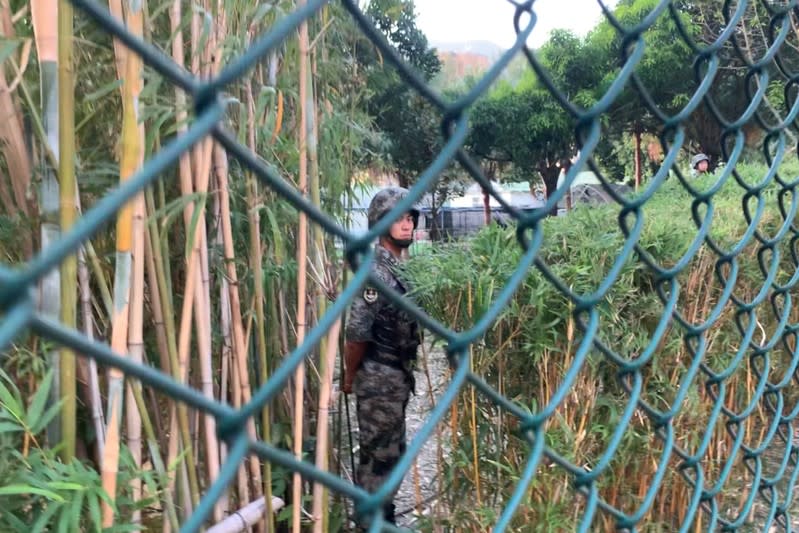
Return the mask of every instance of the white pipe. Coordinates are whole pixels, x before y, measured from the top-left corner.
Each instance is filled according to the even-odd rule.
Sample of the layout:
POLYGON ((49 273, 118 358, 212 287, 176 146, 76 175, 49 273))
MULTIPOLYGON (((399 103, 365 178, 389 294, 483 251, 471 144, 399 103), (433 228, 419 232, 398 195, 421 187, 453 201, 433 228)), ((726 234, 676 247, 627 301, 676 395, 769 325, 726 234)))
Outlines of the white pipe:
MULTIPOLYGON (((246 531, 248 528, 256 524, 263 516, 266 511, 265 498, 261 497, 235 512, 230 515, 224 520, 208 529, 206 533, 238 533, 246 531)), ((273 512, 279 511, 284 505, 283 500, 277 497, 272 497, 272 508, 273 512)))

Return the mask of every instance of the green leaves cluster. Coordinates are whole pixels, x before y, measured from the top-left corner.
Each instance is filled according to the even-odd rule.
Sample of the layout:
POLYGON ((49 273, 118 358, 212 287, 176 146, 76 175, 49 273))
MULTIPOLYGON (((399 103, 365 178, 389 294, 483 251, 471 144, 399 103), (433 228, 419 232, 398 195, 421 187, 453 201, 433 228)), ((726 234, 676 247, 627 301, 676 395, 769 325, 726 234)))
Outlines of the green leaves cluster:
MULTIPOLYGON (((540 412, 560 386, 569 391, 546 425, 547 446, 579 467, 593 468, 606 449, 629 397, 618 382, 620 367, 591 346, 584 362, 577 362, 576 353, 584 334, 574 323, 575 305, 536 268, 531 269, 470 352, 473 371, 515 404, 540 412), (579 363, 578 379, 567 384, 566 372, 579 363)), ((418 303, 432 317, 456 331, 467 331, 486 316, 520 263, 523 254, 514 229, 489 225, 471 240, 434 247, 404 263, 418 303)), ((659 342, 653 358, 643 367, 644 399, 658 409, 669 409, 677 394, 679 380, 696 355, 686 349, 685 331, 674 319, 663 334, 656 331, 666 309, 656 290, 659 276, 634 254, 624 259, 617 278, 596 307, 599 320, 597 337, 623 358, 635 359, 653 342, 659 342)), ((477 488, 473 478, 480 474, 484 499, 495 498, 477 512, 503 509, 526 465, 531 444, 520 437, 518 420, 486 396, 477 398, 476 425, 467 413, 473 399, 467 390, 460 398, 467 414, 461 417, 460 433, 450 453, 445 478, 459 480, 447 492, 454 529, 481 529, 493 524, 491 517, 474 517, 477 488), (473 423, 480 433, 474 450, 469 436, 473 423), (479 458, 479 473, 472 467, 479 458)), ((714 271, 718 256, 704 244, 694 249, 698 229, 691 216, 692 195, 675 179, 666 181, 644 207, 642 233, 637 242, 656 264, 672 269, 689 251, 692 258, 678 275, 678 312, 698 324, 707 319, 723 288, 714 271)), ((617 204, 576 208, 567 216, 542 220, 544 243, 536 256, 575 294, 586 296, 597 291, 621 254, 625 238, 618 225, 617 204)), ((640 486, 653 478, 642 477, 661 451, 651 447, 654 426, 634 418, 598 486, 619 488, 619 503, 633 505, 640 486)), ((573 531, 581 515, 575 507, 559 508, 571 476, 557 467, 538 470, 532 482, 531 508, 518 511, 511 528, 523 530, 528 523, 551 523, 550 512, 567 521, 562 529, 573 531)), ((710 236, 722 249, 731 250, 745 235, 750 222, 740 208, 745 192, 731 177, 714 196, 710 236)), ((736 306, 730 302, 707 333, 708 347, 702 362, 717 372, 730 365, 741 342, 736 306)), ((694 446, 706 431, 710 401, 699 397, 707 379, 697 378, 674 421, 677 438, 694 446)), ((761 243, 752 238, 735 258, 740 270, 733 287, 735 297, 749 303, 763 286, 766 277, 758 257, 761 243)), ((781 187, 772 182, 762 194, 765 210, 756 227, 767 238, 775 237, 785 222, 777 197, 781 187)), ((777 343, 767 356, 773 361, 769 381, 775 384, 793 373, 792 354, 787 344, 777 343)), ((778 332, 777 306, 769 297, 754 311, 765 336, 778 332)), ((778 283, 788 283, 796 268, 788 238, 779 243, 778 283)), ((745 358, 725 384, 736 398, 751 398, 753 386, 739 379, 749 364, 745 358)), ((748 184, 760 182, 768 171, 764 165, 738 165, 739 177, 748 184)), ((678 530, 675 517, 659 514, 656 505, 646 524, 664 522, 663 530, 678 530)), ((699 177, 693 183, 702 191, 714 185, 719 174, 699 177)), ((678 478, 667 478, 657 494, 665 498, 678 478)), ((797 164, 792 162, 779 168, 782 175, 796 175, 797 164)), ((730 478, 724 488, 740 498, 740 487, 730 478)), ((793 405, 795 393, 790 386, 783 389, 786 405, 793 405)))
MULTIPOLYGON (((434 158, 442 145, 439 129, 440 117, 431 104, 401 79, 397 70, 378 54, 376 47, 369 45, 359 50, 358 60, 366 72, 369 96, 366 102, 366 109, 386 141, 384 156, 388 156, 390 168, 396 172, 401 185, 408 186, 434 158)), ((367 14, 404 61, 413 68, 422 79, 428 82, 441 70, 441 64, 435 51, 431 49, 425 35, 416 25, 415 7, 413 0, 372 0, 367 9, 367 14)))
MULTIPOLYGON (((506 170, 505 179, 543 180, 549 192, 554 188, 559 170, 556 166, 559 159, 572 157, 582 146, 584 132, 576 132, 577 118, 565 110, 552 93, 556 91, 579 110, 586 110, 608 95, 639 42, 623 35, 604 18, 586 37, 581 38, 565 30, 556 30, 535 54, 551 83, 551 88, 529 68, 516 82, 502 81, 471 110, 472 126, 469 148, 474 156, 484 161, 500 161, 506 170)), ((700 86, 697 69, 703 76, 707 65, 697 64, 695 54, 683 39, 667 10, 642 34, 643 53, 635 68, 635 75, 663 116, 673 116, 682 110, 700 86)), ((615 93, 612 105, 600 118, 602 130, 601 140, 594 153, 595 162, 607 173, 607 179, 620 181, 630 176, 632 157, 620 157, 620 151, 631 151, 626 140, 633 135, 647 134, 660 135, 663 127, 662 117, 650 110, 631 79, 615 93)), ((738 117, 749 102, 742 73, 747 69, 729 41, 718 53, 722 64, 713 82, 712 96, 716 105, 728 121, 738 117)), ((675 3, 681 24, 688 36, 699 46, 711 44, 724 28, 720 4, 704 1, 675 3)), ((701 104, 683 124, 688 135, 684 159, 701 150, 717 161, 723 157, 721 127, 705 106, 701 104)), ((658 0, 621 0, 614 11, 615 18, 627 29, 636 27, 659 6, 658 0)), ((766 41, 768 17, 751 9, 741 26, 741 34, 766 41)), ((772 82, 769 93, 778 111, 788 109, 780 92, 784 84, 775 66, 771 64, 772 82)), ((766 49, 751 43, 750 51, 755 58, 766 49)), ((741 35, 736 35, 739 45, 745 42, 741 35)))
MULTIPOLYGON (((102 532, 101 501, 113 504, 102 488, 99 474, 88 465, 76 460, 66 464, 59 461, 56 449, 46 448, 38 440, 47 424, 59 413, 60 402, 47 407, 47 400, 53 385, 53 372, 48 372, 28 402, 8 374, 0 369, 0 510, 0 531, 23 533, 89 531, 102 532)), ((133 526, 119 524, 111 531, 134 531, 133 526)))

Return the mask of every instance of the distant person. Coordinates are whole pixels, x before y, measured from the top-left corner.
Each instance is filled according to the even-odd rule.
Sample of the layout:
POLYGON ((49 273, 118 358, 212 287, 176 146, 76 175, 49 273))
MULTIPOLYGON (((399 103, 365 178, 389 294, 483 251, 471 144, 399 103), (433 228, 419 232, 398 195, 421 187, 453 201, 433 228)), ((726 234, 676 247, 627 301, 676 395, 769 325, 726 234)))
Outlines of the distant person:
POLYGON ((710 160, 707 155, 703 153, 699 153, 692 158, 691 163, 691 172, 692 176, 697 177, 709 173, 709 166, 710 160))

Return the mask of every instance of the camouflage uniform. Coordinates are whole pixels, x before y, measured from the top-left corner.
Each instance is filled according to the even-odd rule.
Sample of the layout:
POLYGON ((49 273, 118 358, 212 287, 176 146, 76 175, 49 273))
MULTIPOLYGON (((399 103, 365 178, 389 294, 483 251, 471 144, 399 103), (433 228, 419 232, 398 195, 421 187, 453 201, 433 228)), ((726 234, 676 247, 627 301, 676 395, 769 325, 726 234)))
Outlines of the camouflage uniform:
MULTIPOLYGON (((369 343, 366 355, 355 375, 354 389, 356 394, 360 447, 360 459, 357 471, 357 482, 370 493, 376 491, 386 479, 406 449, 405 412, 410 393, 414 388, 412 367, 419 343, 418 322, 373 288, 368 286, 353 302, 346 330, 347 341, 369 343)), ((399 279, 395 272, 399 260, 384 247, 377 243, 373 270, 378 278, 401 295, 406 293, 407 283, 399 279)), ((385 516, 393 520, 394 504, 388 503, 385 507, 385 516)))

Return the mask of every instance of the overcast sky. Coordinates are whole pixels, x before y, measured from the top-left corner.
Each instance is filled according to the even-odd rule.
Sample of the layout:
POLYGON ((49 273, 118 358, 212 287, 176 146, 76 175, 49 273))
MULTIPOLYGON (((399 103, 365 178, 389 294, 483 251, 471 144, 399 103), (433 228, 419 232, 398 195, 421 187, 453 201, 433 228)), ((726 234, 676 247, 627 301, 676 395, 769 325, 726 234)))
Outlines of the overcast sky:
MULTIPOLYGON (((513 16, 515 7, 506 0, 414 0, 418 16, 417 23, 431 41, 441 41, 488 40, 504 47, 510 47, 514 41, 513 16)), ((550 31, 559 28, 569 29, 580 35, 584 35, 595 26, 602 16, 602 12, 597 0, 535 0, 534 11, 537 16, 537 22, 528 44, 532 47, 537 47, 545 42, 550 31)), ((605 4, 609 7, 615 6, 617 0, 605 0, 605 4)))

